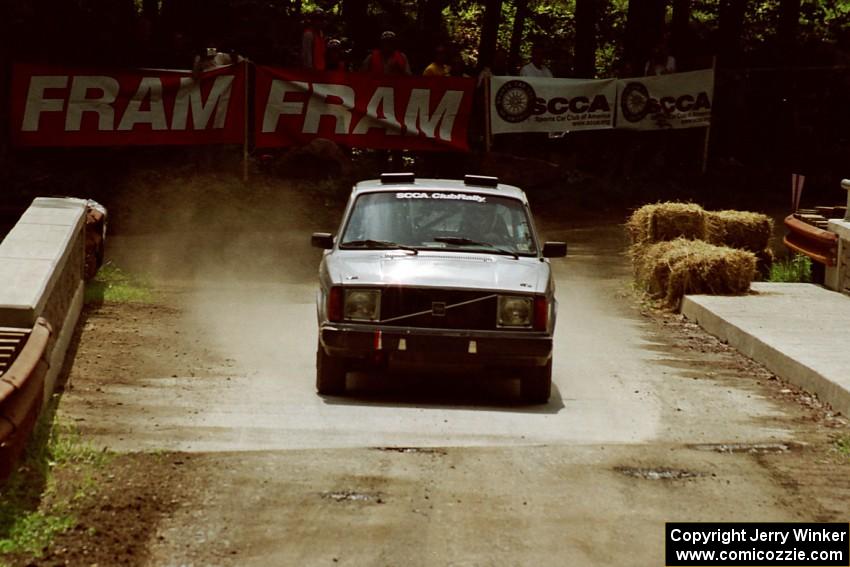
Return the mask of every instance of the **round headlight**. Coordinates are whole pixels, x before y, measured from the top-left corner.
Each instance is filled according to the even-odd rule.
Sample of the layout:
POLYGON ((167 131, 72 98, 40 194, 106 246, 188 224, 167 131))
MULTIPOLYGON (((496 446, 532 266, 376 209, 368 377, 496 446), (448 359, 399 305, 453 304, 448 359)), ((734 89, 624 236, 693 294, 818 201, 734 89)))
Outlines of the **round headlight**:
POLYGON ((509 327, 526 327, 531 326, 532 310, 533 303, 531 298, 525 297, 500 296, 498 304, 498 325, 509 327))
POLYGON ((347 289, 345 293, 344 310, 344 319, 362 321, 377 321, 380 317, 380 291, 374 290, 347 289))

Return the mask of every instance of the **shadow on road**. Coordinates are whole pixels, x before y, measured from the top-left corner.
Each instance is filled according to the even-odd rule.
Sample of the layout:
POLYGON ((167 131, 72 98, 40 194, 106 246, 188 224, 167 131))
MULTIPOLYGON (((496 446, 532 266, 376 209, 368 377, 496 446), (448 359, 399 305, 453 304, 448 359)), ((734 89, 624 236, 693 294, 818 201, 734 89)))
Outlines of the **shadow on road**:
POLYGON ((445 374, 436 376, 432 374, 370 373, 357 373, 349 374, 347 396, 323 396, 324 402, 330 405, 380 406, 455 409, 540 414, 558 414, 565 406, 558 387, 553 382, 551 398, 547 404, 529 404, 520 399, 519 380, 506 378, 495 379, 481 374, 445 374))

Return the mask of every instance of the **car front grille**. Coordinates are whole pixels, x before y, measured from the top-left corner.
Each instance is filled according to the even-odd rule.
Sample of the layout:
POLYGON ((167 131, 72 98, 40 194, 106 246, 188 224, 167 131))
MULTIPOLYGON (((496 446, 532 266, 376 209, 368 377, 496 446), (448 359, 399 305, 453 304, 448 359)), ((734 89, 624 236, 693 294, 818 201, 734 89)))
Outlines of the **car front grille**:
POLYGON ((381 323, 388 325, 423 328, 466 329, 475 330, 496 330, 497 298, 495 293, 483 291, 449 290, 421 288, 409 288, 399 287, 382 289, 381 310, 381 323))

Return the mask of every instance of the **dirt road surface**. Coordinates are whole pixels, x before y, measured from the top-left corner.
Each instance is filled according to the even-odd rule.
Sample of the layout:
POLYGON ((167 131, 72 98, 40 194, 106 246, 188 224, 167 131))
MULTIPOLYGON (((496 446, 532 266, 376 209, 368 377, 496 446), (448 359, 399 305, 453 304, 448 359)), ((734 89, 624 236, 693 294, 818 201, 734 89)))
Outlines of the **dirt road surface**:
POLYGON ((161 497, 166 504, 140 527, 130 512, 115 518, 109 529, 140 534, 140 551, 124 562, 159 565, 663 565, 664 521, 846 521, 850 490, 850 462, 834 450, 833 439, 846 434, 845 420, 675 316, 647 315, 635 301, 620 226, 543 219, 546 236, 570 242, 570 257, 554 261, 560 307, 556 339, 553 397, 547 406, 522 405, 516 384, 489 381, 486 376, 354 376, 350 397, 318 397, 314 391, 316 251, 309 249, 309 231, 333 228, 334 210, 307 215, 312 205, 297 194, 282 194, 279 214, 232 217, 211 205, 192 219, 135 224, 109 241, 108 256, 121 267, 153 278, 156 304, 105 304, 87 311, 60 410, 61 417, 77 424, 87 440, 129 456, 134 474, 117 492, 161 497))

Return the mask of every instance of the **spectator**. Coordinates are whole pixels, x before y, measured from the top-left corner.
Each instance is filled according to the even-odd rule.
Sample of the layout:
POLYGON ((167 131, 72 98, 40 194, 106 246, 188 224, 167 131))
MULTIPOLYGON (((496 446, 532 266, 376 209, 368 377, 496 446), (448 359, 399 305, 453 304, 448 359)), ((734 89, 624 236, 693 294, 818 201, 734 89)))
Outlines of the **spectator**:
POLYGON ((650 56, 645 65, 644 70, 644 75, 648 76, 676 73, 676 60, 669 52, 666 40, 662 40, 650 51, 650 56))
POLYGON ((448 63, 448 53, 446 47, 443 45, 438 45, 434 52, 434 61, 428 65, 423 72, 423 76, 428 77, 447 77, 451 75, 452 67, 448 63))
POLYGON ((231 65, 236 61, 233 56, 214 47, 208 46, 199 53, 195 55, 192 71, 194 77, 197 78, 203 73, 214 69, 231 65))
POLYGON ((318 8, 310 13, 307 24, 302 34, 301 59, 301 63, 304 68, 319 70, 321 71, 326 69, 326 48, 324 32, 325 22, 325 14, 322 9, 318 8))
POLYGON ((520 69, 520 76, 531 77, 537 77, 552 78, 553 76, 551 70, 544 64, 545 53, 543 48, 539 45, 534 45, 532 49, 531 61, 520 69))
MULTIPOLYGON (((362 71, 378 75, 397 75, 408 76, 413 75, 406 55, 397 48, 396 34, 391 31, 384 31, 380 37, 380 47, 372 51, 363 62, 361 66, 362 71)), ((379 150, 376 154, 381 162, 389 162, 390 171, 401 171, 403 164, 403 156, 401 150, 393 150, 388 152, 379 150)))
POLYGON ((326 70, 331 71, 348 71, 348 67, 346 59, 346 54, 343 49, 342 42, 338 39, 332 39, 328 41, 326 49, 326 70))
POLYGON ((391 31, 386 31, 381 34, 380 41, 380 47, 374 50, 364 61, 361 68, 365 72, 369 72, 374 74, 393 75, 412 75, 408 59, 406 55, 397 48, 396 34, 391 31))

